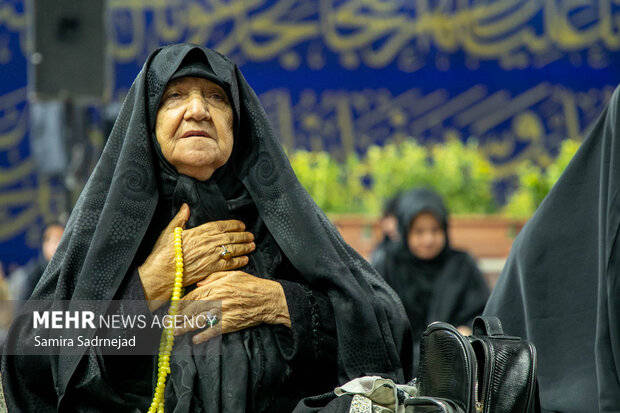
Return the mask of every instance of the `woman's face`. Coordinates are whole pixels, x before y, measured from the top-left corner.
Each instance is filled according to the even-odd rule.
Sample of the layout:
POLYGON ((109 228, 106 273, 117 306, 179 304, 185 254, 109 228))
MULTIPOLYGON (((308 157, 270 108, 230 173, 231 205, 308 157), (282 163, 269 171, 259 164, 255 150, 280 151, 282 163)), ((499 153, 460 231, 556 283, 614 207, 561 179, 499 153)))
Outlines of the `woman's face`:
POLYGON ((410 252, 419 258, 425 260, 429 260, 435 258, 444 248, 446 240, 446 235, 440 223, 433 214, 426 212, 422 212, 413 219, 408 235, 408 245, 410 252))
POLYGON ((163 94, 156 117, 155 133, 164 156, 180 173, 203 181, 209 179, 215 170, 226 163, 232 152, 234 139, 233 134, 233 112, 225 92, 219 85, 206 79, 193 77, 184 77, 170 81, 163 94))
POLYGON ((63 227, 59 225, 50 225, 44 232, 42 239, 42 250, 45 260, 49 262, 54 254, 59 244, 64 231, 63 227))

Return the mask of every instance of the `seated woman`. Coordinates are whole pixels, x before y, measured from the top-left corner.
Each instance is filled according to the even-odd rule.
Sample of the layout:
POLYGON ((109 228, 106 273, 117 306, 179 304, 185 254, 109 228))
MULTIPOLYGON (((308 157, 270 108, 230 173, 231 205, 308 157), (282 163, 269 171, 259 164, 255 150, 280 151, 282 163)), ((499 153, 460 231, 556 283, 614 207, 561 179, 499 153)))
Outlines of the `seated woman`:
POLYGON ((375 263, 375 267, 400 296, 410 321, 413 332, 416 360, 420 357, 418 349, 422 334, 429 323, 435 321, 443 321, 455 325, 465 334, 470 333, 469 328, 474 317, 481 314, 489 294, 488 287, 473 258, 465 252, 451 248, 448 237, 448 213, 440 196, 429 189, 415 189, 401 196, 396 210, 401 241, 392 243, 387 249, 382 258, 375 263))
MULTIPOLYGON (((221 347, 214 350, 213 329, 187 333, 181 337, 193 339, 194 354, 173 354, 170 359, 170 375, 165 385, 165 411, 190 412, 291 411, 302 397, 329 391, 352 378, 367 374, 380 374, 400 382, 411 377, 410 336, 405 315, 396 295, 365 261, 348 246, 298 182, 258 100, 237 67, 224 56, 200 46, 180 43, 153 51, 129 92, 101 157, 72 214, 60 246, 32 297, 38 300, 148 300, 151 311, 157 308, 156 300, 168 300, 175 282, 174 227, 182 227, 183 285, 190 288, 182 300, 221 300, 221 347)), ((101 355, 99 348, 89 347, 81 357, 4 355, 2 363, 2 377, 7 404, 10 411, 147 411, 152 402, 158 368, 156 358, 101 355)), ((31 339, 32 329, 16 321, 12 328, 5 354, 14 354, 15 347, 31 339)))

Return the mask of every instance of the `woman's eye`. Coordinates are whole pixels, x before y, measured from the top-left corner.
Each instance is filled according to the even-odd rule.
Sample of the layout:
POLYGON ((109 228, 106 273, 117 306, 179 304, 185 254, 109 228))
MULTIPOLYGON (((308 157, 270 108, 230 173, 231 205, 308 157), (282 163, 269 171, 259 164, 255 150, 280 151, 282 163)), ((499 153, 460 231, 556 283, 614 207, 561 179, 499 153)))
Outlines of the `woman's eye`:
POLYGON ((160 105, 166 104, 167 103, 168 104, 178 99, 178 94, 173 93, 170 93, 166 94, 162 97, 160 105))

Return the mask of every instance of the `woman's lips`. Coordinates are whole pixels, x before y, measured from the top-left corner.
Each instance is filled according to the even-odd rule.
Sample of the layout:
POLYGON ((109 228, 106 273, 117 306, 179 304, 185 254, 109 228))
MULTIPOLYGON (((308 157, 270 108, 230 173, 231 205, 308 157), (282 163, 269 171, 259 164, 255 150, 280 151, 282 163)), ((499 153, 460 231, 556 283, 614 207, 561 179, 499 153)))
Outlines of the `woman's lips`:
POLYGON ((209 138, 212 136, 211 135, 204 131, 192 130, 184 133, 181 137, 181 138, 194 137, 205 137, 209 138))

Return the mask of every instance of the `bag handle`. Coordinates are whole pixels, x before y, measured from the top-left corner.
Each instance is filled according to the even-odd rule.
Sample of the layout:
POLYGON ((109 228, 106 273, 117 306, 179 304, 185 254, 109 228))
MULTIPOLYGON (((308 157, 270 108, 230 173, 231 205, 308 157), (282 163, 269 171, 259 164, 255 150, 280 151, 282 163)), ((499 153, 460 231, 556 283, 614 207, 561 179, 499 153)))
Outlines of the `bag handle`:
POLYGON ((473 327, 473 336, 499 336, 504 335, 503 329, 500 321, 498 317, 492 316, 478 316, 474 318, 473 327))

